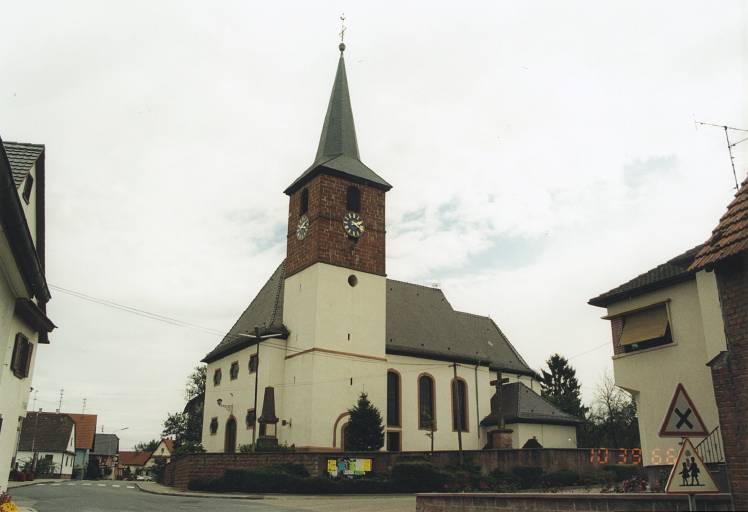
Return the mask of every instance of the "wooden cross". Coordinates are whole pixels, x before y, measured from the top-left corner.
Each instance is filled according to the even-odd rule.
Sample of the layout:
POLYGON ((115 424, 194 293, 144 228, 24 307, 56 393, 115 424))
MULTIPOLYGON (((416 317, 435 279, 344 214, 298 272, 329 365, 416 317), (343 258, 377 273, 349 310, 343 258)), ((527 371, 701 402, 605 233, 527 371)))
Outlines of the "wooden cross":
POLYGON ((499 429, 503 429, 505 427, 503 410, 502 403, 502 385, 509 382, 509 378, 502 378, 502 373, 498 371, 497 375, 497 379, 490 381, 490 385, 494 386, 496 387, 497 403, 497 412, 498 416, 497 421, 497 425, 499 429))

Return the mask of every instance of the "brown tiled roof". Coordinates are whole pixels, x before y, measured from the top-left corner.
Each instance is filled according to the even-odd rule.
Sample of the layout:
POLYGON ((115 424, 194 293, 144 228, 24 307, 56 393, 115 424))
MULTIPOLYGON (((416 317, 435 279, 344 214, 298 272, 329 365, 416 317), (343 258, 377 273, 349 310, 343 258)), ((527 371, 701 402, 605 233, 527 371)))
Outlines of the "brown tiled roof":
MULTIPOLYGON (((517 382, 502 386, 502 408, 504 415, 505 423, 533 423, 571 425, 582 423, 581 419, 562 411, 523 383, 517 382)), ((491 400, 491 412, 481 422, 481 426, 496 426, 498 416, 498 397, 495 392, 491 400)))
POLYGON ((722 260, 748 250, 748 178, 745 179, 732 202, 728 206, 727 211, 721 218, 718 224, 690 267, 690 270, 698 270, 709 267, 722 260))
POLYGON ((169 451, 170 455, 174 450, 174 440, 170 438, 164 438, 163 441, 165 445, 169 451))
POLYGON ((68 413, 68 415, 74 422, 76 426, 75 445, 76 449, 85 449, 92 450, 93 448, 97 422, 97 415, 85 414, 74 414, 68 413))
POLYGON ((28 412, 26 417, 23 421, 18 451, 34 451, 65 452, 73 432, 74 422, 67 414, 28 412))
POLYGON ((151 456, 151 453, 146 451, 120 451, 119 454, 119 464, 127 466, 143 466, 151 456))
POLYGON ((4 146, 11 168, 16 187, 20 186, 45 149, 44 145, 37 144, 3 141, 4 146))
POLYGON ((587 301, 591 305, 605 307, 609 304, 691 279, 693 272, 689 270, 689 266, 693 261, 695 256, 703 246, 699 245, 644 273, 619 286, 587 301))

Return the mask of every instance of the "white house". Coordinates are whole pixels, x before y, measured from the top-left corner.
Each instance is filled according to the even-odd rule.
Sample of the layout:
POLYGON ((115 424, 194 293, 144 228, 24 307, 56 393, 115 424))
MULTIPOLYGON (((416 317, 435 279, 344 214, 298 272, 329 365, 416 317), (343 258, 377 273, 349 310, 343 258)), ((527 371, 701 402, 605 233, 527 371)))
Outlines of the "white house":
POLYGON ((8 476, 15 453, 22 421, 26 413, 36 355, 40 344, 49 343, 48 334, 55 326, 45 315, 45 306, 50 297, 44 273, 44 243, 45 237, 44 194, 45 177, 44 166, 44 146, 31 144, 4 142, 0 141, 0 440, 0 490, 6 489, 8 476))
POLYGON ((24 420, 18 448, 17 461, 20 465, 27 463, 32 463, 36 469, 37 476, 67 479, 71 478, 75 463, 76 448, 75 443, 75 422, 67 414, 61 413, 29 412, 24 420), (40 475, 41 461, 49 461, 49 473, 40 475))
MULTIPOLYGON (((537 374, 525 362, 492 319, 455 310, 440 289, 389 279, 385 271, 385 196, 391 185, 360 161, 342 52, 314 163, 284 191, 289 197, 287 255, 224 339, 202 360, 208 364, 202 442, 208 452, 234 452, 238 446, 260 441, 293 445, 300 450, 343 450, 348 412, 363 391, 386 418, 386 450, 428 450, 431 446, 430 432, 433 428, 435 450, 457 449, 460 440, 464 449, 480 449, 490 444, 520 447, 537 432, 532 429, 498 432, 504 412, 497 409, 503 401, 493 400, 497 382, 522 383, 527 389, 538 390, 537 374)), ((551 417, 535 417, 525 425, 547 426, 546 447, 576 447, 575 422, 542 400, 551 417)))

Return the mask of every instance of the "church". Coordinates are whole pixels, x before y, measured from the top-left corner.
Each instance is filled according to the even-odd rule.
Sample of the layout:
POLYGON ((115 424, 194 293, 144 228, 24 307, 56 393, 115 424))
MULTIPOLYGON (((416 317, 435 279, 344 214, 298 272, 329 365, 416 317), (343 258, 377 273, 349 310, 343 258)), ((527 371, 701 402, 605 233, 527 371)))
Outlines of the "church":
POLYGON ((522 447, 528 442, 548 448, 575 448, 578 419, 563 412, 540 397, 538 378, 492 319, 455 310, 440 289, 389 279, 386 273, 385 199, 392 185, 360 160, 341 42, 337 70, 314 162, 283 191, 289 198, 286 257, 274 271, 224 339, 202 359, 208 365, 201 441, 206 451, 232 453, 247 445, 288 445, 300 451, 344 451, 349 412, 363 391, 383 415, 385 451, 416 451, 522 447))

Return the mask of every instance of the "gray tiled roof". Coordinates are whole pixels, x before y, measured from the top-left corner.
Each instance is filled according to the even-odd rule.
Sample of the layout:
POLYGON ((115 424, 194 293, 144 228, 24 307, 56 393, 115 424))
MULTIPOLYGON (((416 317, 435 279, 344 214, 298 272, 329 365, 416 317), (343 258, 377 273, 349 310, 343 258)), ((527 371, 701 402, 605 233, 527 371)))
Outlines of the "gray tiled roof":
MULTIPOLYGON (((535 375, 491 318, 456 311, 451 307, 442 290, 388 279, 387 284, 386 351, 390 353, 443 360, 488 363, 491 367, 528 375, 535 375)), ((255 343, 255 339, 240 334, 254 335, 254 326, 260 326, 261 335, 275 334, 279 337, 285 337, 289 334, 283 323, 283 302, 284 262, 276 270, 226 336, 202 361, 211 362, 255 343)))
POLYGON ((341 53, 333 87, 331 94, 315 159, 312 165, 286 189, 285 193, 290 194, 316 175, 322 173, 342 175, 366 181, 375 186, 388 190, 392 188, 390 184, 361 162, 358 146, 347 81, 344 59, 341 53))
POLYGON ((259 327, 261 336, 274 334, 282 338, 287 337, 287 330, 283 323, 282 311, 283 307, 283 285, 285 277, 285 259, 269 279, 219 344, 202 360, 206 362, 211 362, 225 355, 235 352, 253 344, 255 340, 247 335, 255 336, 255 327, 259 327))
MULTIPOLYGON (((502 385, 502 400, 505 423, 527 423, 574 424, 582 423, 581 419, 562 411, 521 382, 502 385)), ((497 426, 498 404, 498 398, 495 393, 491 399, 491 413, 481 421, 481 426, 497 426)))
POLYGON ((4 141, 3 143, 11 168, 16 187, 20 187, 31 168, 34 166, 40 155, 44 152, 45 146, 39 144, 21 143, 4 141))
POLYGON ((23 421, 19 444, 19 451, 38 451, 61 452, 66 451, 73 432, 74 421, 66 414, 38 412, 28 412, 23 421))
POLYGON ((589 305, 604 307, 611 303, 632 297, 690 279, 693 273, 688 268, 703 245, 703 244, 689 250, 662 264, 609 291, 589 300, 589 305))
POLYGON ((92 453, 96 455, 116 455, 119 451, 119 439, 117 435, 113 434, 97 433, 95 436, 94 445, 92 453))

